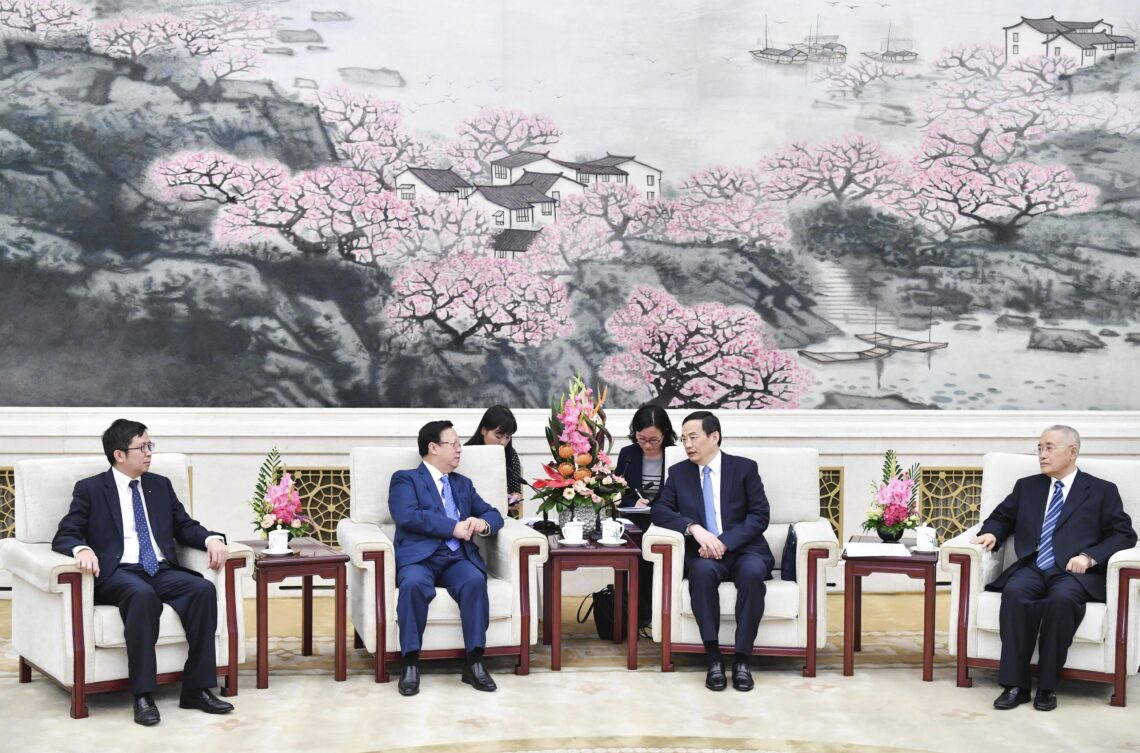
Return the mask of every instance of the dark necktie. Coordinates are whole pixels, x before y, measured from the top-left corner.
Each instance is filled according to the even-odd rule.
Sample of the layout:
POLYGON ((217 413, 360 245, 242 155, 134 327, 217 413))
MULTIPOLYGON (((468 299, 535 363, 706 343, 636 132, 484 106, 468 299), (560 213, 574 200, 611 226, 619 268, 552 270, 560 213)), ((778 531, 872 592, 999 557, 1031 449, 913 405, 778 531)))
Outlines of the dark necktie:
POLYGON ((159 565, 157 557, 151 542, 151 533, 144 513, 142 496, 139 490, 139 482, 136 478, 129 483, 132 495, 132 502, 136 536, 138 541, 139 555, 139 563, 149 576, 153 576, 159 571, 159 565))
MULTIPOLYGON (((456 504, 454 500, 448 477, 445 475, 441 477, 443 493, 442 495, 447 515, 455 521, 459 521, 460 515, 456 504)), ((460 543, 456 538, 452 537, 446 541, 446 545, 450 550, 455 551, 459 548, 460 543)))
POLYGON ((1053 536, 1063 505, 1063 484, 1061 480, 1056 480, 1053 493, 1044 519, 1036 563, 1038 568, 1044 571, 1052 568, 1055 563, 1053 548, 1053 536))
POLYGON ((719 536, 720 532, 717 523, 710 466, 704 466, 703 471, 702 490, 704 502, 704 510, 706 521, 705 528, 713 534, 719 536))

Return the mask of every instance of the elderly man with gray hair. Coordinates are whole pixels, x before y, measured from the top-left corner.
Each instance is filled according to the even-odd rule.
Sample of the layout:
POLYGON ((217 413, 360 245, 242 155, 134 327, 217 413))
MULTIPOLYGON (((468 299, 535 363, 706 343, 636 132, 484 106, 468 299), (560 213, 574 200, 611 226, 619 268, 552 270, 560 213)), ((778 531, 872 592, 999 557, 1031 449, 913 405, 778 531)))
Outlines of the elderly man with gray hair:
POLYGON ((1035 645, 1038 649, 1038 689, 1032 703, 1039 711, 1051 711, 1057 704, 1055 693, 1067 653, 1089 601, 1106 601, 1106 563, 1114 553, 1134 546, 1138 538, 1115 485, 1077 469, 1081 438, 1074 428, 1056 424, 1043 431, 1036 449, 1042 473, 1018 480, 1010 494, 987 518, 973 542, 991 551, 1011 535, 1017 560, 986 588, 1002 593, 999 622, 1002 645, 998 679, 1004 690, 993 703, 998 710, 1008 710, 1029 701, 1030 664, 1035 645))

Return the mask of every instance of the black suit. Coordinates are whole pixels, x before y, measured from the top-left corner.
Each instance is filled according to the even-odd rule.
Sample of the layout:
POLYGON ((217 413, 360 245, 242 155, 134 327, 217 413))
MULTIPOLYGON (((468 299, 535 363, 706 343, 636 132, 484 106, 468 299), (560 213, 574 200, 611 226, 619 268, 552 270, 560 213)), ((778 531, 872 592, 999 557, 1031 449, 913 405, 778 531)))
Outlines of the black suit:
POLYGON ((183 686, 188 689, 210 688, 216 684, 215 632, 217 625, 217 598, 213 584, 196 572, 180 567, 175 542, 205 550, 208 536, 217 536, 189 516, 166 477, 145 472, 140 480, 151 531, 163 561, 154 577, 147 574, 140 565, 120 563, 124 553, 124 521, 114 474, 110 471, 77 482, 69 510, 60 523, 52 544, 54 551, 71 556, 76 546, 90 546, 99 561, 99 574, 95 580, 95 603, 118 606, 124 623, 131 689, 136 694, 152 692, 156 686, 155 648, 163 602, 169 603, 180 616, 190 649, 183 673, 183 686))
MULTIPOLYGON (((720 621, 719 584, 730 579, 737 589, 735 650, 738 654, 751 655, 763 612, 767 581, 774 566, 774 558, 763 535, 769 524, 770 510, 756 463, 749 459, 721 453, 720 482, 721 541, 728 550, 721 560, 701 558, 695 539, 686 537, 685 566, 694 614, 703 642, 718 641, 720 621)), ((657 525, 681 532, 694 523, 710 528, 705 519, 700 467, 688 459, 671 467, 659 498, 652 508, 652 520, 657 525)))
POLYGON ((1088 601, 1106 600, 1106 563, 1115 552, 1134 546, 1138 538, 1115 485, 1078 470, 1066 497, 1052 537, 1055 564, 1044 572, 1035 565, 1053 479, 1041 473, 1018 480, 1009 496, 987 517, 978 534, 994 534, 999 547, 1011 534, 1017 560, 986 588, 1002 592, 1000 623, 1002 650, 999 681, 1003 686, 1028 688, 1032 650, 1038 645, 1039 689, 1056 691, 1059 675, 1088 601), (1097 564, 1081 575, 1064 570, 1070 559, 1082 553, 1092 557, 1097 564))

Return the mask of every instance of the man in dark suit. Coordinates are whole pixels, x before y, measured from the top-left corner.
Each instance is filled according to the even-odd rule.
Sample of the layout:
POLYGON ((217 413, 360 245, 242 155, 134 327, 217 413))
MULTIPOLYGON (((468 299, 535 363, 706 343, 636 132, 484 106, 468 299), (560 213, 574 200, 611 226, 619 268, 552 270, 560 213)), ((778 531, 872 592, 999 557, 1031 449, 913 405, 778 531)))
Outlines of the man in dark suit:
POLYGON ((684 571, 689 583, 691 602, 709 663, 705 686, 717 692, 728 687, 718 638, 720 623, 719 584, 730 579, 737 589, 735 648, 732 685, 739 691, 750 691, 754 685, 748 664, 764 609, 767 580, 774 566, 774 558, 763 535, 769 524, 770 509, 755 461, 720 452, 721 432, 719 420, 709 411, 698 411, 684 418, 681 440, 689 459, 671 467, 659 498, 651 509, 652 523, 686 534, 684 571))
POLYGON ((1057 706, 1055 691, 1073 638, 1090 601, 1106 601, 1106 563, 1115 552, 1134 546, 1138 538, 1115 485, 1078 470, 1076 462, 1081 439, 1075 429, 1057 424, 1041 434, 1037 450, 1041 474, 1020 479, 1009 496, 990 515, 972 541, 991 551, 1012 535, 1017 560, 986 588, 1002 592, 999 624, 1002 647, 998 680, 1004 690, 994 702, 995 709, 1007 710, 1029 701, 1030 665, 1034 647, 1038 646, 1038 690, 1033 699, 1035 709, 1049 711, 1057 706))
POLYGON ((435 421, 425 424, 418 433, 418 448, 423 461, 416 469, 396 472, 390 481, 389 510, 396 525, 395 552, 398 595, 397 614, 404 667, 398 686, 400 694, 408 696, 418 694, 420 681, 419 655, 430 602, 434 599, 437 586, 443 586, 459 606, 466 653, 462 681, 483 692, 497 689, 482 660, 489 617, 486 567, 473 538, 493 534, 503 527, 503 516, 480 497, 470 480, 456 472, 463 447, 450 421, 435 421))
POLYGON ((180 706, 218 715, 232 711, 234 706, 215 697, 209 689, 216 685, 215 635, 217 624, 217 599, 214 586, 199 574, 180 566, 174 541, 207 551, 210 568, 222 569, 229 553, 222 535, 209 531, 189 516, 166 477, 148 473, 154 448, 144 424, 119 418, 102 435, 103 450, 112 466, 107 472, 77 482, 69 510, 61 521, 51 546, 57 552, 75 557, 78 569, 95 575, 94 602, 118 606, 123 622, 135 722, 147 726, 159 723, 160 714, 150 694, 156 689, 156 646, 163 603, 168 603, 178 613, 187 636, 188 656, 183 672, 180 706))

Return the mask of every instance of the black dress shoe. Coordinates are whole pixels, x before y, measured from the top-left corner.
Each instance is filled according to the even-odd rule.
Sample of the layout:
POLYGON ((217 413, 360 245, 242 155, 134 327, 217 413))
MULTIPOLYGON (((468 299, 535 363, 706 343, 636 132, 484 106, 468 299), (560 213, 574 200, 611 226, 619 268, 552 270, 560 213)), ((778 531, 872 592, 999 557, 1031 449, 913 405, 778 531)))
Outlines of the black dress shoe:
POLYGON ((754 682, 748 665, 742 662, 735 662, 733 668, 733 687, 738 691, 746 692, 754 689, 754 682))
POLYGON ((994 708, 1000 710, 1008 710, 1025 703, 1030 700, 1030 691, 1026 688, 1014 687, 1006 687, 1001 694, 993 703, 994 708))
POLYGON ((404 696, 414 696, 419 692, 420 680, 420 673, 418 664, 409 664, 404 666, 402 675, 399 681, 398 686, 399 693, 404 696))
POLYGON ((1054 710, 1057 706, 1057 702, 1056 695, 1054 691, 1038 689, 1033 701, 1034 708, 1041 711, 1049 711, 1054 710))
POLYGON ((487 671, 482 661, 475 661, 465 666, 462 675, 462 681, 473 686, 477 690, 487 692, 492 692, 497 689, 497 685, 487 671))
POLYGON ((133 706, 134 720, 136 724, 147 726, 152 726, 160 723, 160 716, 159 711, 153 700, 149 694, 142 694, 135 698, 133 706))
POLYGON ((196 709, 209 714, 226 714, 235 710, 233 705, 214 696, 209 689, 201 689, 191 690, 183 689, 180 695, 179 706, 184 709, 196 709))
POLYGON ((719 660, 710 663, 706 676, 706 680, 705 684, 708 689, 715 691, 721 691, 727 688, 727 682, 723 662, 719 660))

